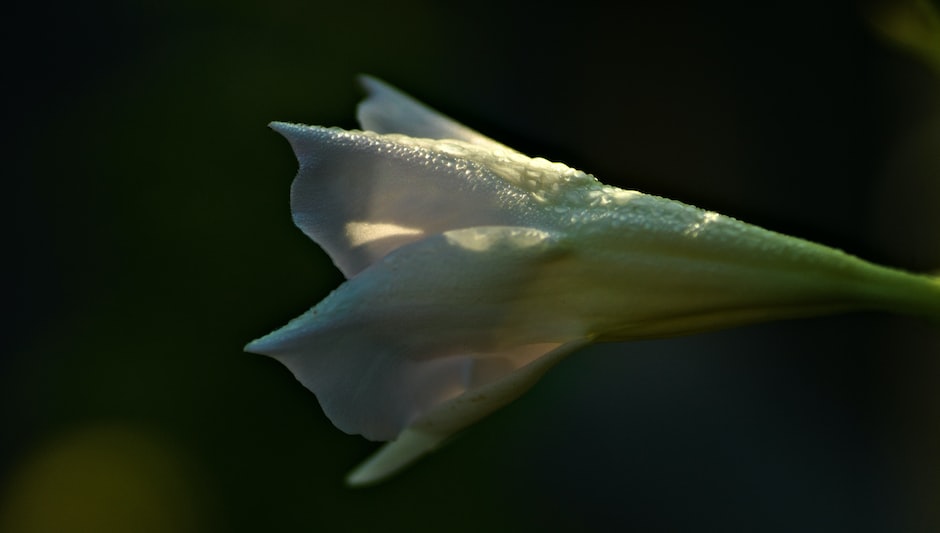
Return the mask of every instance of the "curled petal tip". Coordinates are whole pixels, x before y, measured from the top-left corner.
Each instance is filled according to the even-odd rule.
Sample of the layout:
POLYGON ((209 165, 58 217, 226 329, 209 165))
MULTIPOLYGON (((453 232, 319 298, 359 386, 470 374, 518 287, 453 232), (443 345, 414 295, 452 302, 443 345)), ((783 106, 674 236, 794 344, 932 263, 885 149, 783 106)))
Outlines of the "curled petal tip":
POLYGON ((294 126, 294 124, 286 122, 280 121, 273 121, 268 124, 268 127, 275 131, 279 132, 279 133, 294 126))
POLYGON ((434 450, 448 437, 439 435, 406 429, 394 440, 385 444, 368 459, 351 471, 346 478, 346 484, 351 487, 366 487, 383 481, 420 457, 434 450))
POLYGON ((268 355, 272 347, 270 342, 268 339, 269 336, 265 336, 254 340, 245 345, 243 349, 245 352, 263 355, 268 355))
POLYGON ((283 136, 289 141, 296 152, 296 147, 295 142, 300 140, 304 132, 311 129, 311 127, 299 124, 278 121, 274 121, 268 124, 269 128, 283 136))

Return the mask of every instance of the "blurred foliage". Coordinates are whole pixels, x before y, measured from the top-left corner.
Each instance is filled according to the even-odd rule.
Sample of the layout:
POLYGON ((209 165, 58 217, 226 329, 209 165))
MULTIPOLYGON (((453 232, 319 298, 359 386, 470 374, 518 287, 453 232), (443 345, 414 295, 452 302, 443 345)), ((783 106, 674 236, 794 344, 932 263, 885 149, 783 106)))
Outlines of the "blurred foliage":
POLYGON ((12 223, 5 264, 10 282, 5 353, 0 362, 4 433, 0 443, 0 526, 10 531, 452 531, 587 530, 934 531, 940 528, 940 409, 937 331, 922 323, 877 315, 767 325, 691 338, 593 349, 571 357, 529 395, 388 484, 355 492, 342 487, 342 476, 376 445, 341 433, 323 416, 315 399, 275 361, 242 352, 242 345, 306 310, 342 280, 325 255, 291 224, 287 198, 295 163, 285 142, 265 127, 271 119, 354 127, 355 73, 373 73, 512 147, 589 170, 608 182, 669 196, 902 267, 920 270, 940 266, 938 82, 918 63, 873 35, 858 6, 845 2, 623 4, 610 8, 599 2, 534 7, 507 2, 444 3, 419 0, 326 3, 279 0, 268 2, 115 2, 16 4, 2 38, 7 68, 7 214, 12 223))
POLYGON ((895 0, 893 1, 873 4, 869 10, 869 15, 874 28, 896 44, 923 58, 936 71, 940 75, 940 15, 936 6, 929 0, 895 0))

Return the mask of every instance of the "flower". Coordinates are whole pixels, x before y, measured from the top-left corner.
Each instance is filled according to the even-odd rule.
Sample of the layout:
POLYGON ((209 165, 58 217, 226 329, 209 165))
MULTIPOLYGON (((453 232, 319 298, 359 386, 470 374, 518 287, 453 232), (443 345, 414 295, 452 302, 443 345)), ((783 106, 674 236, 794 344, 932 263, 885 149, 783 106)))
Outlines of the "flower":
POLYGON ((311 310, 274 332, 248 344, 247 351, 274 356, 316 395, 326 415, 343 431, 390 443, 349 475, 354 486, 379 481, 441 444, 444 439, 518 397, 564 356, 589 343, 680 335, 768 320, 871 308, 940 316, 940 286, 935 279, 877 266, 831 248, 776 233, 672 200, 604 185, 588 174, 539 158, 530 158, 457 123, 375 79, 361 79, 370 96, 357 109, 363 132, 274 122, 271 127, 289 140, 301 165, 291 190, 292 217, 301 230, 324 248, 348 280, 311 310))

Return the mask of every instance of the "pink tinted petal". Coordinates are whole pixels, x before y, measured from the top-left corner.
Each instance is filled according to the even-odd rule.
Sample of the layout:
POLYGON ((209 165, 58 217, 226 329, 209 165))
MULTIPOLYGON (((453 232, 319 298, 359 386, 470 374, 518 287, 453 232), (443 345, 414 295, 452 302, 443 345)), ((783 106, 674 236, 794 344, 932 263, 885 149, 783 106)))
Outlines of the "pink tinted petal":
POLYGON ((449 400, 498 382, 564 343, 583 337, 583 325, 576 319, 545 324, 540 316, 526 314, 525 290, 563 252, 552 234, 524 228, 492 227, 448 232, 402 247, 341 286, 314 308, 281 329, 247 345, 248 351, 270 355, 284 363, 305 386, 315 393, 328 417, 342 430, 377 440, 393 440, 403 429, 449 400))
POLYGON ((357 109, 357 117, 363 129, 380 133, 399 133, 414 137, 436 139, 456 139, 480 146, 493 149, 510 150, 509 148, 443 115, 383 82, 370 76, 360 76, 359 81, 368 93, 368 97, 361 102, 357 109))

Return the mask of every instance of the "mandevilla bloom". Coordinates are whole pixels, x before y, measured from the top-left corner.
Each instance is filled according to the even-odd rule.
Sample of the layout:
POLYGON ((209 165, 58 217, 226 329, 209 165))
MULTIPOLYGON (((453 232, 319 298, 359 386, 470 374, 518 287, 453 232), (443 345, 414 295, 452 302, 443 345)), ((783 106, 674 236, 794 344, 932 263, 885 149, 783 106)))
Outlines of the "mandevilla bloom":
POLYGON ((273 122, 272 128, 288 138, 301 167, 290 192, 294 223, 325 250, 348 280, 316 306, 277 331, 250 343, 245 350, 275 357, 315 394, 327 416, 342 431, 389 443, 349 475, 351 485, 379 481, 437 446, 446 438, 520 396, 564 356, 589 343, 674 336, 763 321, 863 309, 877 309, 940 317, 940 281, 879 266, 830 248, 756 227, 719 214, 659 197, 604 185, 591 176, 561 164, 526 156, 458 124, 373 78, 362 78, 369 95, 357 110, 363 132, 273 122))

